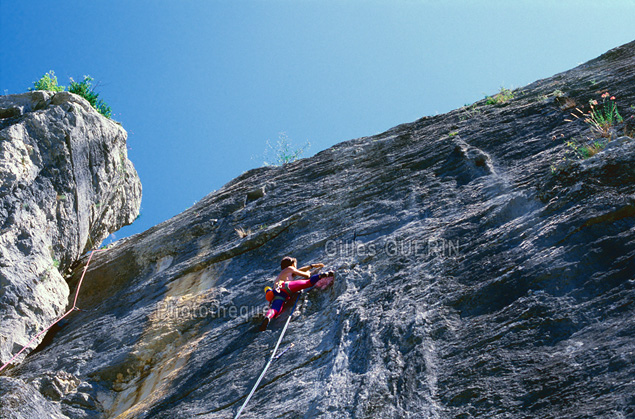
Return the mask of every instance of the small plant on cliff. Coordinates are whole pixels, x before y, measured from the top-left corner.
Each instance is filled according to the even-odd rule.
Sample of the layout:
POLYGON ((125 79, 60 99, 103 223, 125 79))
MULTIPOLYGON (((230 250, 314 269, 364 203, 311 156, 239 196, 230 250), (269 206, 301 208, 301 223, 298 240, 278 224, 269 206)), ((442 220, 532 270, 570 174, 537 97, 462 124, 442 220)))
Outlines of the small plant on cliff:
POLYGON ((608 92, 605 92, 602 96, 602 103, 598 104, 597 100, 592 100, 590 104, 591 110, 588 119, 585 121, 590 124, 592 129, 599 133, 603 137, 610 136, 609 129, 618 123, 624 122, 618 111, 614 96, 610 96, 608 92))
POLYGON ((100 113, 108 118, 110 118, 112 114, 112 110, 103 100, 99 99, 99 94, 95 92, 95 87, 92 86, 93 77, 86 75, 83 81, 79 82, 75 82, 71 77, 70 81, 69 92, 77 94, 83 97, 100 113))
POLYGON ((235 229, 235 231, 240 238, 244 238, 252 234, 252 233, 251 229, 244 229, 243 227, 239 227, 235 229))
POLYGON ((500 92, 493 96, 488 96, 486 102, 487 105, 500 104, 508 102, 510 100, 514 99, 514 93, 509 89, 501 87, 500 92))
MULTIPOLYGON (((581 119, 590 126, 591 130, 596 137, 605 138, 611 138, 613 133, 612 130, 616 124, 623 122, 623 119, 618 110, 615 96, 611 96, 607 91, 601 96, 602 102, 600 103, 596 100, 590 100, 590 109, 586 114, 578 108, 571 115, 577 119, 581 119)), ((568 122, 572 122, 572 120, 567 119, 568 122)))
POLYGON ((304 147, 294 148, 291 141, 284 132, 281 132, 275 147, 271 145, 269 141, 267 141, 267 149, 265 152, 265 157, 264 166, 283 166, 299 159, 302 154, 310 147, 310 143, 307 141, 304 147), (272 160, 268 157, 273 154, 272 160))
POLYGON ((44 90, 47 91, 60 92, 65 90, 65 87, 58 85, 58 81, 55 75, 53 70, 48 72, 37 81, 35 82, 33 87, 28 89, 30 91, 44 90))
POLYGON ((481 110, 477 108, 477 103, 472 103, 474 104, 465 104, 461 109, 460 120, 462 121, 467 120, 471 118, 480 114, 481 110))
MULTIPOLYGON (((620 114, 618 110, 615 97, 606 92, 601 95, 601 102, 594 100, 589 100, 590 110, 586 113, 577 107, 571 115, 577 120, 581 120, 587 124, 591 130, 592 136, 583 139, 573 138, 564 142, 575 158, 583 160, 592 157, 604 149, 616 133, 616 125, 623 122, 623 118, 620 114)), ((628 123, 624 128, 624 135, 628 135, 628 123)), ((552 166, 552 173, 556 169, 561 166, 552 166)), ((568 122, 573 122, 576 120, 568 119, 564 120, 568 122)), ((568 162, 565 156, 564 163, 568 162)))
POLYGON ((585 159, 589 158, 593 156, 605 148, 607 144, 607 141, 601 141, 597 140, 584 142, 574 139, 573 139, 566 142, 566 145, 581 159, 585 159))

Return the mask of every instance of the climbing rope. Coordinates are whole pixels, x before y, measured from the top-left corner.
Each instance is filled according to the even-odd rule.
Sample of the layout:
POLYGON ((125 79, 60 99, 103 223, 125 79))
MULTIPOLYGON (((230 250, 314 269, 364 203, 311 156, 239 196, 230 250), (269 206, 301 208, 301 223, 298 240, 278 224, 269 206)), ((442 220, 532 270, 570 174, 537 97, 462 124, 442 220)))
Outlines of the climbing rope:
POLYGON ((13 362, 19 355, 29 347, 43 334, 59 322, 66 317, 72 312, 76 310, 80 310, 77 306, 77 302, 79 293, 84 277, 86 273, 94 252, 106 250, 105 248, 103 249, 96 249, 91 252, 78 284, 72 307, 67 312, 44 329, 37 334, 17 353, 7 362, 0 368, 0 372, 13 362))
MULTIPOLYGON (((249 394, 243 404, 238 411, 235 417, 235 419, 239 418, 243 410, 246 406, 255 392, 257 388, 273 360, 279 357, 276 357, 276 353, 287 329, 287 327, 290 321, 297 304, 300 298, 300 294, 304 293, 305 291, 307 292, 313 287, 300 291, 291 310, 287 320, 276 344, 269 360, 249 394)), ((283 351, 280 356, 286 351, 292 347, 290 346, 283 351)))

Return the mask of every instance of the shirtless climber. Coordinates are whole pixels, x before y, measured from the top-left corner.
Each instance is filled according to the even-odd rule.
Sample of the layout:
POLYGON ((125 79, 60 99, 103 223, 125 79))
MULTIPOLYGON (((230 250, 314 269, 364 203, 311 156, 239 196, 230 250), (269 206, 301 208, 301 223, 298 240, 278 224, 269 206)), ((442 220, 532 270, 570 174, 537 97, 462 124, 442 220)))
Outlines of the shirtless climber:
POLYGON ((297 269, 297 259, 287 256, 281 260, 281 271, 275 280, 273 288, 269 286, 265 287, 266 298, 271 304, 260 327, 260 331, 266 330, 270 320, 277 316, 282 310, 284 303, 295 293, 301 290, 312 287, 322 278, 335 276, 333 271, 317 274, 311 276, 309 272, 313 269, 318 268, 323 268, 325 265, 321 263, 313 264, 297 269), (295 275, 306 279, 300 280, 292 280, 295 275))

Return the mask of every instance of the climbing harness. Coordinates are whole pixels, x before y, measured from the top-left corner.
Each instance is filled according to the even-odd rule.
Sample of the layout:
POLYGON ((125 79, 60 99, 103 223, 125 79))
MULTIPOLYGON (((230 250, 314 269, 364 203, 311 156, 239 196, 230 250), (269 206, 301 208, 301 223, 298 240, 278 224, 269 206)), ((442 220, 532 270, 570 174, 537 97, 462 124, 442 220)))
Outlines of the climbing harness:
POLYGON ((35 342, 42 334, 46 332, 66 317, 75 310, 80 311, 84 311, 77 307, 77 302, 79 293, 84 277, 86 273, 94 252, 102 251, 107 249, 104 248, 92 250, 89 257, 78 284, 76 292, 73 303, 73 307, 70 309, 63 315, 37 334, 17 353, 7 362, 0 368, 0 372, 13 362, 18 356, 35 342))
POLYGON ((293 344, 285 349, 276 357, 276 353, 283 338, 298 302, 300 298, 300 294, 310 291, 313 287, 306 289, 299 292, 291 311, 278 340, 275 346, 272 354, 268 362, 265 366, 263 370, 248 396, 236 414, 235 419, 239 418, 243 410, 246 406, 255 392, 257 388, 269 367, 274 359, 277 359, 281 356, 293 346, 293 344))

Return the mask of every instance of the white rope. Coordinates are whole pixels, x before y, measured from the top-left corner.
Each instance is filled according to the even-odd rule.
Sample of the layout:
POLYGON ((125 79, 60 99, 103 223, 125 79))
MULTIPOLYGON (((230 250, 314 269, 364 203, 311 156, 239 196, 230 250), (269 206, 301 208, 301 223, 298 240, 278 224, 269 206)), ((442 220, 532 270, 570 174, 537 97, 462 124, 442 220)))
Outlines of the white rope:
POLYGON ((259 377, 243 404, 238 411, 234 419, 238 419, 244 409, 252 397, 261 381, 272 362, 273 361, 277 351, 286 331, 289 323, 293 314, 296 305, 300 297, 299 294, 292 310, 291 311, 283 329, 274 349, 272 354, 268 362, 259 377))

